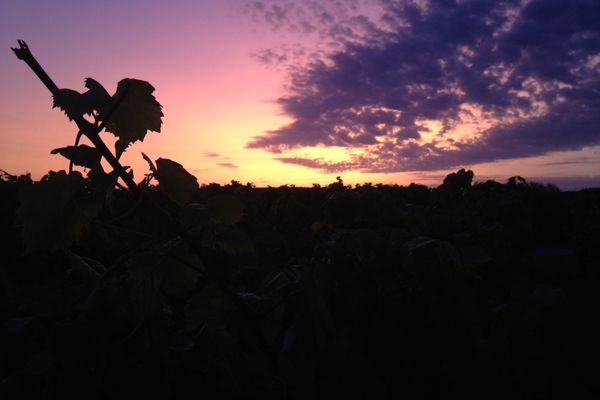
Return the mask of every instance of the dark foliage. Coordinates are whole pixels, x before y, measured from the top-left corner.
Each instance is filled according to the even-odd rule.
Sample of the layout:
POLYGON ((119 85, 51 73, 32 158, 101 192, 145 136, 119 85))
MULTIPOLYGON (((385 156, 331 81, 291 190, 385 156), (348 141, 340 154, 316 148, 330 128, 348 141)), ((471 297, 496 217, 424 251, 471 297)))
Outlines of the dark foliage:
MULTIPOLYGON (((55 230, 47 251, 40 242, 30 252, 13 223, 18 219, 20 194, 69 174, 53 173, 38 183, 5 173, 0 183, 3 264, 0 273, 2 306, 1 375, 2 398, 56 398, 83 393, 90 398, 121 398, 125 395, 182 398, 188 393, 229 398, 439 398, 443 397, 514 398, 591 398, 597 389, 593 371, 587 367, 596 357, 598 331, 594 324, 600 238, 600 191, 565 192, 516 178, 504 184, 491 181, 471 184, 472 172, 458 171, 433 190, 420 186, 359 185, 353 190, 340 181, 323 188, 260 188, 239 184, 202 186, 188 203, 150 187, 146 194, 176 214, 204 247, 213 251, 211 261, 202 260, 171 230, 147 212, 126 190, 109 190, 90 223, 72 223, 70 246, 51 247, 62 234, 55 230), (204 261, 217 263, 223 278, 252 312, 250 320, 206 274, 204 261)), ((79 204, 102 185, 79 176, 78 191, 72 190, 79 204)))
POLYGON ((198 187, 197 180, 175 161, 143 155, 151 170, 136 184, 132 171, 118 162, 119 155, 133 142, 161 129, 162 112, 148 81, 123 79, 111 97, 96 80, 86 79, 87 93, 58 88, 37 62, 24 41, 15 50, 53 94, 55 102, 80 129, 74 145, 53 150, 89 172, 51 172, 36 183, 29 177, 0 173, 0 399, 84 397, 90 399, 152 398, 176 399, 189 397, 254 399, 515 398, 596 398, 598 391, 595 370, 588 368, 598 359, 598 329, 594 321, 600 245, 600 189, 570 193, 515 177, 506 182, 472 183, 473 172, 461 170, 448 176, 437 190, 413 184, 408 187, 366 184, 351 188, 340 178, 326 187, 298 188, 291 186, 264 189, 235 181, 198 187), (98 136, 104 129, 119 137, 114 156, 98 136), (83 134, 95 147, 78 145, 83 134), (100 156, 112 167, 108 173, 101 167, 100 156))

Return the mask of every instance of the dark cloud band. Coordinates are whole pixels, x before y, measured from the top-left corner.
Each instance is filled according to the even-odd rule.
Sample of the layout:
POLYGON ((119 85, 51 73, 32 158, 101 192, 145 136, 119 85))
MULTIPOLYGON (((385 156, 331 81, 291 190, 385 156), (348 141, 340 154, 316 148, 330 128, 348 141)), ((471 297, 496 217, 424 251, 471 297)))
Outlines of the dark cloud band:
MULTIPOLYGON (((594 0, 470 1, 435 0, 425 1, 402 1, 383 0, 368 3, 379 11, 359 16, 359 2, 341 2, 349 11, 346 18, 297 12, 302 7, 297 3, 278 16, 278 30, 301 14, 317 32, 339 40, 341 44, 324 60, 319 58, 305 67, 290 69, 289 90, 278 101, 283 111, 293 119, 292 123, 254 138, 247 146, 282 154, 280 161, 336 172, 350 169, 373 172, 393 172, 415 170, 433 170, 496 160, 543 154, 550 151, 579 149, 600 142, 600 2, 594 0), (333 163, 320 159, 301 158, 284 154, 288 150, 311 146, 338 146, 361 151, 344 162, 333 163), (477 133, 460 137, 453 134, 470 118, 481 125, 477 133), (439 128, 433 136, 427 121, 437 121, 439 128)), ((269 3, 261 1, 263 12, 270 12, 269 3)))

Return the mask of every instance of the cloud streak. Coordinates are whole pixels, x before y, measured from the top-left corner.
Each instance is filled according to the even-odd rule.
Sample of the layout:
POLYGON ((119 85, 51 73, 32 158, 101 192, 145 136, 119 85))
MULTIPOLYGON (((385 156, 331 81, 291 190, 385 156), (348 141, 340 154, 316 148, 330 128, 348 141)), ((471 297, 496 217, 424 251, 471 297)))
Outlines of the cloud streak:
MULTIPOLYGON (((271 2, 254 2, 254 14, 262 16, 275 30, 298 29, 300 19, 311 25, 310 31, 337 42, 325 57, 315 59, 309 64, 290 69, 287 90, 277 101, 282 110, 294 122, 253 138, 246 146, 278 153, 277 160, 329 172, 356 170, 367 172, 392 172, 443 169, 489 161, 539 155, 552 151, 577 149, 600 142, 600 25, 597 21, 600 3, 592 0, 563 1, 543 0, 454 1, 450 0, 408 1, 379 0, 364 3, 359 1, 327 2, 321 8, 310 1, 307 6, 292 2, 275 12, 271 2), (337 162, 294 155, 293 150, 315 146, 338 146, 353 151, 346 161, 337 162), (324 11, 323 7, 343 7, 339 14, 324 11)), ((265 62, 288 62, 288 56, 274 52, 265 54, 265 62)))
POLYGON ((236 169, 239 168, 236 164, 230 163, 217 163, 217 165, 223 167, 232 169, 236 169))

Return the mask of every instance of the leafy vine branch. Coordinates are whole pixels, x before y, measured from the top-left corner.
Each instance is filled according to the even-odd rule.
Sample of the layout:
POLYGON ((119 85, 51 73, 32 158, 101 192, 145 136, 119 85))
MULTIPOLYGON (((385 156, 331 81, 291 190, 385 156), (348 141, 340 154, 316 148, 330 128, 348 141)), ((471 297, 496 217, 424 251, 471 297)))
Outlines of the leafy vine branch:
MULTIPOLYGON (((179 236, 200 259, 205 270, 206 277, 218 286, 244 315, 246 320, 254 329, 261 347, 266 348, 266 344, 257 324, 257 315, 224 280, 217 266, 223 263, 223 258, 216 250, 203 247, 196 237, 179 221, 149 196, 144 196, 143 191, 123 165, 119 161, 120 156, 130 144, 138 140, 143 141, 147 130, 160 132, 163 114, 160 105, 152 94, 154 88, 147 82, 134 79, 124 79, 119 82, 116 93, 112 97, 98 82, 88 77, 85 82, 88 92, 80 93, 70 89, 62 89, 58 87, 34 57, 25 41, 18 40, 19 47, 12 48, 18 59, 23 60, 33 71, 54 96, 54 107, 60 107, 78 127, 78 139, 82 135, 88 138, 94 147, 80 145, 77 139, 75 145, 53 150, 54 154, 58 153, 69 159, 70 163, 89 168, 93 171, 102 171, 99 160, 103 157, 107 161, 117 176, 122 179, 129 191, 137 197, 136 206, 141 205, 156 216, 179 236), (104 130, 113 133, 118 138, 114 155, 98 134, 104 130), (84 115, 91 115, 95 122, 90 122, 84 115)), ((149 163, 152 176, 159 180, 159 188, 163 189, 176 204, 183 205, 191 198, 191 192, 198 187, 196 179, 179 164, 173 161, 159 158, 155 164, 143 153, 144 159, 149 163)), ((141 184, 146 187, 149 181, 145 179, 141 184)), ((69 182, 62 178, 66 188, 69 182)))
MULTIPOLYGON (((76 115, 72 118, 78 127, 79 131, 89 139, 94 145, 132 192, 137 193, 139 189, 136 184, 99 136, 99 132, 105 128, 107 123, 113 115, 114 111, 119 107, 127 92, 128 86, 123 90, 118 96, 107 111, 106 117, 100 126, 96 126, 88 121, 81 115, 76 115)), ((33 71, 49 90, 56 100, 61 97, 61 91, 58 87, 34 57, 25 41, 18 40, 19 48, 12 48, 18 59, 23 60, 33 71)))

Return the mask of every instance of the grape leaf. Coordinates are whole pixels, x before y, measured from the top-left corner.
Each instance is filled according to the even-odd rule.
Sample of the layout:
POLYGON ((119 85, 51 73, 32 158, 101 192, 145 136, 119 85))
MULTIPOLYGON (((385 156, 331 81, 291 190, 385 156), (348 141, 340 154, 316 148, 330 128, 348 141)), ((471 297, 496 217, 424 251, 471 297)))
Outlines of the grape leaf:
POLYGON ((72 271, 74 271, 80 275, 86 276, 88 280, 97 281, 102 275, 106 273, 106 268, 100 261, 87 257, 78 255, 68 250, 65 250, 65 254, 66 256, 72 271))
POLYGON ((160 281, 158 280, 160 260, 163 256, 159 243, 151 243, 146 246, 136 253, 127 261, 126 268, 129 276, 132 282, 130 297, 131 302, 140 319, 144 320, 150 317, 160 315, 163 309, 164 298, 160 290, 160 281))
POLYGON ((165 300, 164 296, 160 291, 156 284, 154 276, 150 275, 147 279, 138 283, 131 288, 130 296, 130 300, 138 317, 142 320, 145 320, 152 317, 159 317, 163 314, 165 307, 165 300))
POLYGON ((238 227, 235 226, 219 225, 214 228, 214 241, 215 245, 227 253, 234 256, 240 256, 245 254, 254 252, 255 248, 252 239, 242 230, 238 227))
POLYGON ((179 223, 189 231, 193 235, 201 233, 204 228, 208 226, 211 221, 205 206, 203 204, 195 203, 188 203, 185 207, 181 207, 178 211, 177 219, 179 223))
POLYGON ((92 111, 92 107, 86 102, 84 97, 77 91, 70 89, 63 88, 58 90, 58 91, 53 97, 53 108, 60 108, 68 117, 70 121, 85 114, 90 114, 92 111))
POLYGON ((172 297, 185 298, 192 294, 196 287, 197 280, 201 277, 201 272, 204 272, 204 267, 199 257, 190 251, 188 246, 182 240, 176 240, 168 243, 166 247, 166 254, 161 264, 163 269, 161 279, 163 290, 172 297))
POLYGON ((168 159, 158 158, 156 161, 156 168, 155 177, 159 183, 159 189, 177 203, 183 206, 190 201, 192 197, 192 193, 198 189, 197 179, 183 168, 181 164, 168 159))
POLYGON ((85 87, 89 89, 83 93, 70 89, 65 88, 59 89, 53 98, 53 108, 57 107, 66 113, 70 120, 83 116, 85 114, 91 114, 95 110, 100 114, 104 113, 107 109, 111 101, 111 97, 101 84, 91 78, 85 78, 85 87))
POLYGON ((243 214, 244 206, 242 202, 237 197, 230 195, 217 195, 208 199, 207 208, 211 217, 218 222, 225 224, 231 225, 239 222, 243 214))
POLYGON ((111 96, 106 90, 100 83, 93 79, 89 77, 85 79, 85 87, 89 89, 82 94, 83 100, 86 104, 90 108, 97 111, 101 115, 106 112, 109 105, 111 101, 111 96))
MULTIPOLYGON (((162 107, 155 98, 153 94, 155 89, 150 83, 140 80, 127 78, 119 81, 116 93, 112 96, 111 103, 112 105, 122 97, 121 103, 114 111, 109 121, 106 122, 106 131, 114 134, 118 139, 116 145, 118 155, 124 151, 130 144, 138 140, 142 142, 148 130, 160 133, 163 115, 162 107)), ((105 116, 101 114, 100 119, 102 120, 105 116)))
POLYGON ((50 154, 59 154, 72 161, 76 165, 91 169, 101 169, 101 153, 94 147, 83 145, 77 146, 69 146, 52 150, 50 154))
POLYGON ((134 287, 140 286, 145 287, 149 286, 159 289, 172 296, 185 298, 195 289, 197 281, 203 268, 202 263, 196 255, 190 252, 187 246, 182 241, 173 241, 164 245, 160 243, 151 243, 132 256, 127 263, 127 271, 134 287))
POLYGON ((198 293, 193 296, 185 305, 186 324, 188 328, 193 328, 201 324, 205 324, 209 329, 214 330, 224 326, 226 322, 227 315, 233 311, 234 307, 230 300, 227 296, 215 283, 211 283, 198 293))
POLYGON ((67 174, 63 171, 49 173, 47 178, 39 182, 21 188, 18 195, 20 205, 17 211, 15 225, 22 227, 22 237, 28 252, 39 250, 48 250, 52 251, 68 248, 80 235, 98 213, 100 204, 88 196, 77 196, 85 188, 85 181, 79 172, 74 172, 67 174))
POLYGON ((127 262, 126 267, 129 276, 134 285, 139 285, 148 280, 152 280, 154 286, 159 287, 161 283, 157 282, 154 282, 154 278, 158 273, 160 269, 160 262, 164 255, 164 254, 159 243, 150 243, 145 245, 138 251, 131 256, 127 262))

